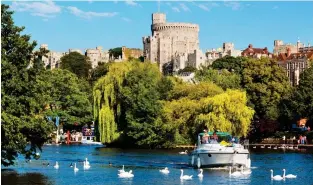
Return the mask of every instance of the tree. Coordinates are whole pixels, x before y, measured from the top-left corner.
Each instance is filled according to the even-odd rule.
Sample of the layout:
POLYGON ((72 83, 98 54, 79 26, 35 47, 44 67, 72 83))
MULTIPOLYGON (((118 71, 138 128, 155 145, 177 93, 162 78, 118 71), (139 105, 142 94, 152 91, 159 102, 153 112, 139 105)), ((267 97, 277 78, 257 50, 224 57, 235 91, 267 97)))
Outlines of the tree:
POLYGON ((92 118, 92 105, 89 98, 89 93, 88 84, 80 79, 74 74, 67 70, 57 69, 52 70, 48 70, 37 77, 37 83, 41 91, 46 93, 47 97, 45 103, 45 111, 44 111, 47 116, 59 116, 64 123, 72 125, 75 123, 82 125, 86 123, 90 123, 93 119, 92 118))
POLYGON ((156 147, 159 141, 157 131, 158 133, 158 128, 155 123, 156 119, 159 114, 161 109, 161 105, 159 101, 160 93, 157 91, 158 83, 161 79, 161 74, 159 71, 158 67, 154 64, 146 62, 147 63, 134 62, 132 69, 126 76, 125 80, 123 84, 122 94, 125 106, 127 108, 126 112, 127 130, 127 135, 131 137, 135 141, 137 145, 144 147, 156 147))
POLYGON ((104 76, 108 73, 110 63, 103 63, 99 62, 97 67, 91 70, 90 80, 89 78, 89 80, 91 85, 92 85, 100 78, 104 76))
POLYGON ((88 57, 85 56, 77 52, 70 52, 70 53, 66 55, 61 58, 61 64, 60 68, 62 69, 66 69, 75 74, 80 78, 88 79, 89 77, 89 73, 92 68, 91 62, 88 57))
POLYGON ((245 63, 243 73, 243 86, 246 90, 248 94, 251 103, 256 112, 256 116, 261 119, 272 120, 276 120, 279 116, 279 111, 278 106, 283 97, 287 96, 290 92, 291 88, 290 84, 284 70, 278 66, 276 62, 272 61, 267 58, 263 58, 259 59, 250 59, 245 63))
POLYGON ((201 81, 212 82, 221 87, 225 90, 229 88, 232 89, 239 89, 241 88, 240 84, 241 82, 241 78, 239 74, 233 72, 229 72, 229 71, 225 69, 217 70, 204 68, 202 69, 197 71, 195 77, 195 79, 201 82, 201 81))
POLYGON ((118 48, 113 48, 109 50, 109 54, 111 58, 112 55, 115 59, 120 57, 121 55, 122 57, 122 47, 116 47, 118 48))
MULTIPOLYGON (((1 68, 2 66, 1 75, 1 106, 2 110, 1 115, 1 165, 8 166, 14 164, 14 161, 18 154, 23 154, 28 160, 32 157, 37 158, 36 152, 41 149, 42 144, 47 141, 51 128, 40 108, 44 100, 44 92, 37 91, 36 86, 33 79, 36 79, 37 73, 30 72, 36 70, 31 67, 31 59, 38 57, 39 56, 34 56, 32 52, 36 45, 36 41, 30 42, 30 35, 21 35, 21 33, 24 29, 24 27, 15 26, 12 17, 13 12, 9 11, 9 6, 2 4, 1 7, 1 35, 2 33, 1 42, 1 68), (30 147, 26 146, 30 143, 30 147)), ((39 68, 36 68, 37 72, 41 72, 39 68)))
POLYGON ((98 125, 98 129, 100 134, 100 141, 109 144, 115 141, 119 138, 121 132, 125 127, 125 109, 122 105, 122 95, 121 97, 122 86, 126 75, 132 68, 132 62, 120 62, 118 63, 113 63, 109 67, 109 72, 105 76, 100 78, 95 84, 93 88, 93 92, 94 106, 94 119, 98 125))
POLYGON ((196 68, 191 66, 188 66, 183 69, 180 69, 178 72, 178 74, 181 74, 187 72, 195 72, 198 70, 196 68))
POLYGON ((238 57, 236 58, 228 55, 224 57, 219 59, 215 60, 212 64, 213 69, 217 69, 219 70, 223 69, 227 69, 228 71, 238 73, 236 74, 241 74, 242 71, 245 63, 247 60, 247 58, 245 57, 238 57))

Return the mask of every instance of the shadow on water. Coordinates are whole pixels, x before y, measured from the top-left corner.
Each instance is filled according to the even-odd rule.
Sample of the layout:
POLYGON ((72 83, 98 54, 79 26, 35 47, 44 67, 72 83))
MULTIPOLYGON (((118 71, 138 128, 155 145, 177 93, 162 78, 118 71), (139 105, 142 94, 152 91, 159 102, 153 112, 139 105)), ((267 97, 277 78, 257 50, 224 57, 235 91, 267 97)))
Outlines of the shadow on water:
POLYGON ((6 185, 52 185, 54 184, 53 181, 49 180, 48 177, 47 177, 40 173, 30 173, 18 174, 15 170, 11 169, 4 169, 2 170, 1 171, 1 184, 6 185))

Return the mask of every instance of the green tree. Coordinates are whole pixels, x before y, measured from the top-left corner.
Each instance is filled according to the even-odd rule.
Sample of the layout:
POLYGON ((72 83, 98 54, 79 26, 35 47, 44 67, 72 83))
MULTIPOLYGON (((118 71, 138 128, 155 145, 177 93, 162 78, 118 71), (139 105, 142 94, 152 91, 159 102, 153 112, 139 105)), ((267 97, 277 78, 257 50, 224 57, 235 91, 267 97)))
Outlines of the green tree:
POLYGON ((291 87, 287 77, 284 70, 277 65, 277 63, 267 58, 263 58, 261 59, 250 59, 245 64, 243 72, 243 85, 247 92, 250 100, 258 118, 262 119, 271 120, 276 120, 279 116, 279 111, 278 106, 283 97, 288 95, 290 93, 291 87))
POLYGON ((61 58, 61 63, 60 68, 62 69, 66 69, 75 74, 80 78, 88 79, 89 77, 89 73, 92 68, 91 62, 88 57, 85 56, 77 52, 70 52, 70 53, 66 55, 61 58))
POLYGON ((47 95, 45 103, 45 114, 48 116, 59 116, 65 124, 72 124, 76 123, 81 124, 89 123, 93 120, 92 117, 92 105, 90 101, 88 93, 89 93, 88 84, 80 79, 74 74, 67 70, 57 69, 52 70, 48 70, 38 76, 37 80, 38 88, 47 95))
POLYGON ((239 74, 232 72, 230 72, 227 70, 226 69, 218 70, 204 68, 202 69, 197 71, 195 77, 195 79, 201 82, 201 81, 212 82, 221 87, 225 90, 229 88, 232 89, 239 89, 241 88, 240 83, 241 85, 241 78, 239 74))
POLYGON ((188 66, 183 69, 180 69, 178 72, 178 74, 181 74, 187 72, 195 72, 198 70, 196 68, 191 66, 188 66))
POLYGON ((242 71, 244 67, 244 65, 247 60, 247 58, 245 57, 235 57, 237 58, 230 56, 225 56, 225 57, 215 60, 212 64, 213 69, 217 69, 219 70, 223 69, 227 69, 228 71, 233 72, 240 74, 241 74, 242 71))
POLYGON ((121 55, 122 57, 122 47, 119 47, 115 48, 109 49, 109 54, 111 58, 112 55, 115 59, 120 57, 121 55))
POLYGON ((113 63, 109 67, 109 72, 105 76, 100 78, 95 84, 93 88, 93 92, 94 108, 94 119, 98 124, 98 128, 100 135, 100 141, 106 143, 111 143, 117 140, 120 136, 121 132, 125 127, 125 109, 122 105, 122 100, 121 95, 122 87, 125 77, 132 68, 132 62, 120 62, 118 63, 113 63))
POLYGON ((39 56, 34 56, 32 52, 36 45, 36 41, 30 42, 30 35, 21 35, 21 33, 24 29, 24 27, 15 26, 12 17, 13 12, 9 11, 9 6, 2 4, 1 9, 1 60, 1 124, 1 164, 5 166, 14 164, 14 161, 18 154, 23 154, 28 160, 32 157, 36 157, 36 151, 40 150, 44 142, 48 140, 51 128, 40 108, 43 103, 44 98, 42 98, 44 92, 39 92, 33 79, 36 79, 36 73, 32 71, 40 72, 40 68, 35 65, 36 69, 31 68, 31 59, 37 58, 39 56), (26 146, 30 143, 30 147, 26 146))
POLYGON ((155 123, 156 119, 159 114, 161 109, 161 105, 159 101, 160 93, 157 91, 158 83, 161 79, 161 74, 157 66, 153 64, 146 62, 147 63, 134 62, 132 69, 126 76, 123 86, 122 94, 125 105, 127 108, 126 112, 127 130, 127 135, 131 137, 136 143, 142 147, 150 147, 154 148, 159 143, 158 128, 155 123))
POLYGON ((100 78, 104 76, 108 73, 110 63, 103 63, 99 62, 97 67, 91 70, 90 80, 89 78, 89 80, 91 85, 92 85, 100 78))

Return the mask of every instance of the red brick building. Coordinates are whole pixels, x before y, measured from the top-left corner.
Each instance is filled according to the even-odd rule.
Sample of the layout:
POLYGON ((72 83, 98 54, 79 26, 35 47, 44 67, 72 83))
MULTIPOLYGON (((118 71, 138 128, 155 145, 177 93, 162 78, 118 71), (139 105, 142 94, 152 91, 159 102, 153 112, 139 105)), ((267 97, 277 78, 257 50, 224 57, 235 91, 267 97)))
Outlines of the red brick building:
POLYGON ((249 44, 248 48, 247 48, 240 54, 243 56, 247 57, 256 58, 267 57, 272 58, 273 54, 268 51, 267 47, 263 48, 253 48, 252 44, 249 44))

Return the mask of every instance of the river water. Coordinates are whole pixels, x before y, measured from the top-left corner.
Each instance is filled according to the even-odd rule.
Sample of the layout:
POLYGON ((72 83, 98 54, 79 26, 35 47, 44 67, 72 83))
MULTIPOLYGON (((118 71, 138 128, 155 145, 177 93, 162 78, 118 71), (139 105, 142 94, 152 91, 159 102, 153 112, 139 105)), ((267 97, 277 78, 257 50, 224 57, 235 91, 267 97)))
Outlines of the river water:
POLYGON ((126 150, 107 148, 102 148, 95 146, 71 145, 73 146, 60 145, 58 146, 44 146, 39 160, 33 160, 27 164, 23 158, 19 158, 16 165, 8 168, 2 168, 1 180, 3 185, 27 184, 78 185, 102 185, 106 184, 113 185, 117 184, 128 185, 136 185, 147 184, 152 185, 156 184, 160 185, 175 184, 185 185, 192 184, 228 184, 241 185, 250 184, 257 185, 280 184, 292 184, 313 185, 313 152, 308 152, 290 151, 263 149, 263 151, 255 151, 251 150, 251 157, 252 175, 241 177, 229 177, 229 170, 217 169, 204 169, 204 176, 202 180, 197 177, 198 170, 188 167, 188 156, 178 154, 179 150, 126 150), (270 177, 270 169, 274 169, 274 175, 281 175, 284 167, 288 175, 290 173, 298 175, 296 179, 287 179, 283 181, 272 181, 270 177), (118 178, 118 169, 122 169, 122 165, 125 165, 125 171, 132 170, 135 177, 128 179, 118 178), (193 176, 192 180, 180 181, 180 169, 184 169, 184 174, 193 176), (83 160, 87 157, 91 167, 88 171, 83 169, 83 160), (161 174, 159 170, 167 166, 171 172, 167 175, 161 174), (76 162, 79 170, 76 174, 70 164, 76 162), (60 168, 57 170, 53 168, 55 161, 59 162, 60 168), (112 166, 108 165, 112 162, 112 166))

